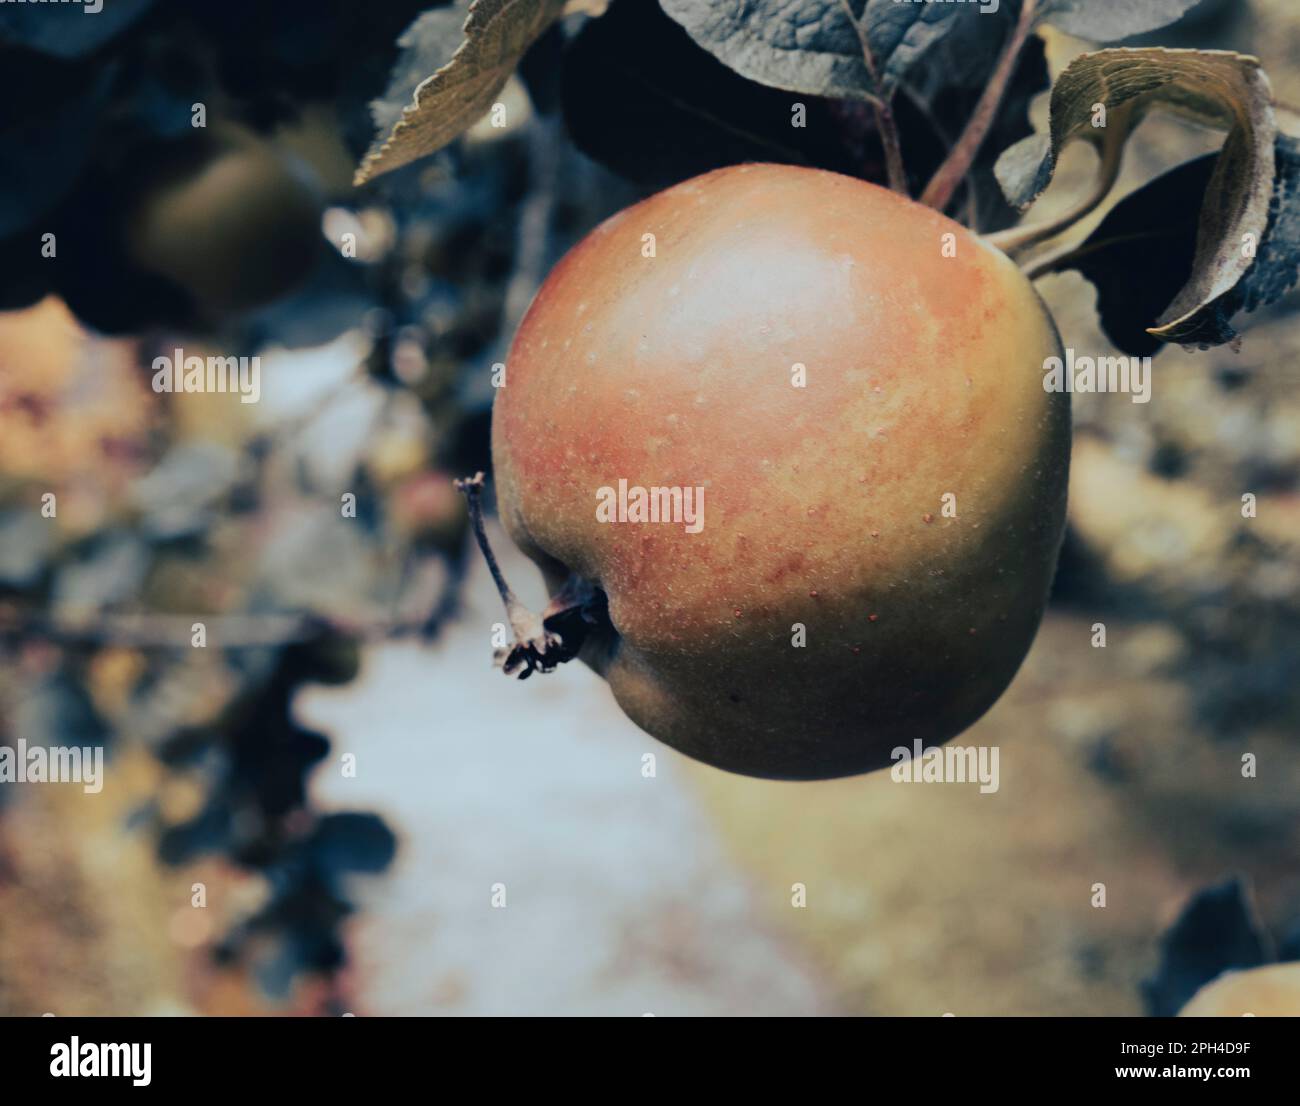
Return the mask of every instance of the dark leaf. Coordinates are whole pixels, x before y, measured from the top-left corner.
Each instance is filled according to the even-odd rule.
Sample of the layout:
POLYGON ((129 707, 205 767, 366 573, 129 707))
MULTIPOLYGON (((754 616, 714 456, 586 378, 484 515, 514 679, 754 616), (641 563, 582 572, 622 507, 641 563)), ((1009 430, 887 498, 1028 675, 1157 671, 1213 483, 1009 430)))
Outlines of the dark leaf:
MULTIPOLYGON (((857 101, 835 101, 776 90, 741 77, 700 47, 651 0, 617 0, 603 17, 584 26, 566 50, 561 104, 570 134, 579 149, 624 177, 658 189, 724 165, 755 161, 808 165, 880 182, 885 178, 882 152, 869 106, 857 101), (792 126, 795 104, 803 104, 805 127, 792 126)), ((921 187, 957 139, 995 65, 1003 25, 998 21, 980 21, 979 50, 950 38, 938 46, 927 65, 918 67, 900 87, 894 101, 905 162, 914 186, 921 187)), ((1025 47, 993 130, 969 178, 976 194, 976 222, 983 230, 1008 224, 1014 217, 991 174, 997 151, 1031 132, 1027 104, 1049 83, 1041 41, 1034 36, 1025 47)), ((964 198, 957 213, 966 214, 964 198)))
POLYGON ((396 852, 397 842, 393 833, 377 814, 346 812, 326 815, 322 818, 308 842, 308 847, 316 863, 332 874, 348 872, 378 872, 384 870, 391 862, 396 852))
MULTIPOLYGON (((628 179, 657 189, 722 166, 752 161, 804 164, 850 173, 864 167, 853 164, 843 133, 843 118, 827 100, 794 96, 741 78, 692 41, 688 33, 664 14, 655 0, 617 0, 602 18, 589 22, 570 43, 563 62, 562 107, 569 134, 580 150, 628 179), (804 103, 806 127, 792 126, 794 104, 804 103)), ((883 166, 877 152, 874 156, 883 178, 883 166)))
POLYGON ((1217 157, 1211 153, 1183 164, 1133 192, 1117 203, 1062 267, 1076 269, 1097 287, 1097 308, 1102 329, 1114 345, 1128 355, 1145 356, 1156 352, 1165 345, 1147 330, 1176 294, 1190 269, 1195 252, 1197 223, 1202 199, 1217 157))
POLYGON ((1060 0, 1042 0, 1037 17, 1038 22, 1051 24, 1070 34, 1097 42, 1112 42, 1172 24, 1203 0, 1060 0))
MULTIPOLYGON (((1216 166, 1216 155, 1205 155, 1164 174, 1120 201, 1086 240, 1059 267, 1077 269, 1098 288, 1098 310, 1104 332, 1123 352, 1139 356, 1156 352, 1164 343, 1149 331, 1184 284, 1196 258, 1202 203, 1216 166)), ((1238 282, 1222 294, 1208 301, 1179 332, 1179 340, 1188 344, 1221 345, 1237 337, 1230 321, 1239 310, 1252 311, 1275 301, 1295 286, 1300 273, 1300 141, 1278 134, 1275 152, 1276 173, 1266 229, 1255 250, 1255 260, 1238 282)))
POLYGON ((1017 1, 1003 0, 994 12, 972 4, 914 4, 883 0, 852 0, 850 6, 859 26, 855 27, 843 0, 661 0, 664 10, 687 30, 695 41, 742 76, 759 83, 801 93, 838 98, 863 98, 872 94, 889 95, 913 65, 949 38, 962 45, 965 57, 975 60, 988 34, 999 40, 1020 9, 1017 1), (873 56, 874 74, 867 68, 861 35, 865 37, 873 56))
MULTIPOLYGON (((16 234, 50 211, 67 196, 83 169, 90 163, 94 147, 88 136, 92 136, 106 110, 106 98, 115 78, 116 64, 106 64, 90 74, 82 67, 35 62, 29 57, 0 59, 0 95, 7 105, 0 128, 0 141, 5 147, 4 170, 0 175, 0 237, 16 234)), ((19 246, 39 254, 41 233, 54 229, 50 226, 40 226, 19 246)), ((0 20, 17 9, 0 6, 0 20)), ((6 269, 12 263, 6 255, 4 262, 6 269)), ((47 266, 54 266, 54 261, 42 259, 47 266)))
POLYGON ((1174 1016, 1200 988, 1226 971, 1256 967, 1270 960, 1267 937, 1259 925, 1245 887, 1239 879, 1232 879, 1220 885, 1204 889, 1193 897, 1163 939, 1160 965, 1155 975, 1142 983, 1142 987, 1149 1014, 1156 1017, 1174 1016))
POLYGON ((62 58, 80 58, 98 49, 137 20, 152 6, 153 0, 95 0, 91 3, 0 4, 0 42, 23 46, 28 49, 62 58))

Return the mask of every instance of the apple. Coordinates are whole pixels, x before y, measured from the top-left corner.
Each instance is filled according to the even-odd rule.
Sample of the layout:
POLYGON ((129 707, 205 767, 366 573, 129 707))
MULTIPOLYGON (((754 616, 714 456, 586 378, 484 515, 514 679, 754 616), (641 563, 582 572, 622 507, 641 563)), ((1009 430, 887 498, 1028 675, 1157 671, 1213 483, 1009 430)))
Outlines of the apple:
POLYGON ((306 277, 324 247, 321 226, 322 203, 310 170, 248 129, 224 123, 199 139, 189 158, 178 158, 164 177, 145 190, 126 220, 127 251, 144 270, 172 279, 205 306, 216 311, 241 310, 267 303, 287 293, 306 277))
POLYGON ((949 741, 990 709, 1017 671, 1042 617, 1063 532, 1070 438, 1068 395, 1044 390, 1043 360, 1062 353, 1053 322, 1028 282, 1007 257, 943 215, 870 183, 819 170, 756 164, 722 169, 670 188, 608 219, 560 261, 537 294, 513 341, 493 411, 492 453, 500 516, 510 537, 539 566, 557 597, 541 618, 511 617, 519 638, 506 670, 546 670, 575 652, 606 679, 625 713, 648 733, 694 758, 734 772, 770 778, 815 779, 863 773, 889 764, 896 749, 949 741), (641 521, 646 495, 663 504, 658 521, 641 521), (682 516, 697 497, 703 510, 698 529, 682 516))
POLYGON ((1178 1017, 1239 1017, 1251 1014, 1258 1016, 1300 1016, 1300 961, 1268 965, 1248 970, 1227 972, 1202 987, 1179 1013, 1178 1017))

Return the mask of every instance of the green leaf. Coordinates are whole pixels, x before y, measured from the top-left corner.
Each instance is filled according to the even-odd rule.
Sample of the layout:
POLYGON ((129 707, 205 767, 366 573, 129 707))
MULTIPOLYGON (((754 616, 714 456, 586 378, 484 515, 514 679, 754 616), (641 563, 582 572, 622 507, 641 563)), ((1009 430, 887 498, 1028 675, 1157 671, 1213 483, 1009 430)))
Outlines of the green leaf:
MULTIPOLYGON (((378 176, 433 153, 448 144, 489 111, 526 50, 562 13, 565 0, 474 0, 466 6, 461 2, 455 9, 426 12, 399 38, 399 44, 413 54, 414 63, 432 72, 415 87, 411 100, 385 136, 377 140, 355 173, 354 184, 359 186, 378 176), (456 21, 464 12, 464 24, 457 36, 456 21)), ((389 93, 377 103, 376 122, 382 128, 390 121, 393 92, 410 81, 412 56, 399 61, 389 93)))
POLYGON ((1202 0, 1091 0, 1041 0, 1036 21, 1050 24, 1070 34, 1097 42, 1112 42, 1173 24, 1202 0))
POLYGON ((965 59, 976 59, 983 50, 997 49, 1020 5, 1004 0, 995 11, 984 12, 977 4, 914 4, 883 0, 738 0, 661 0, 661 6, 696 42, 737 73, 755 82, 790 91, 834 98, 887 98, 912 65, 951 37, 965 59), (871 68, 864 57, 864 38, 871 55, 871 68))

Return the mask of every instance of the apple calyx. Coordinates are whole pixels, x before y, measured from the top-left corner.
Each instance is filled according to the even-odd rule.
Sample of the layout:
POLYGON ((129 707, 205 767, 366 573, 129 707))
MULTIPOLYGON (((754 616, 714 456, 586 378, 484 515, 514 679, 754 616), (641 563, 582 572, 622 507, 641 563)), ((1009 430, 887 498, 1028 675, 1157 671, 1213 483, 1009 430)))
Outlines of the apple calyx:
POLYGON ((509 646, 495 650, 494 660, 507 675, 525 679, 535 671, 547 673, 577 656, 590 630, 608 618, 606 596, 594 583, 572 573, 540 614, 531 610, 521 602, 505 580, 485 532, 480 496, 486 479, 481 471, 469 478, 457 479, 454 486, 466 496, 473 533, 503 601, 515 641, 509 646))

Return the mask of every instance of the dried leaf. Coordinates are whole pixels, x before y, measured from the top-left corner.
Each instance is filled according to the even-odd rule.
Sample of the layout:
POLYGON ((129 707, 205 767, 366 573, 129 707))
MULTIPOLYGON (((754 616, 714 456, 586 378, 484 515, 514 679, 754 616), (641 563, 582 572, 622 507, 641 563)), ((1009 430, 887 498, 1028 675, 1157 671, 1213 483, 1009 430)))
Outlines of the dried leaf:
POLYGON ((1148 332, 1166 342, 1204 342, 1206 316, 1211 304, 1228 293, 1251 267, 1255 254, 1242 245, 1263 240, 1274 193, 1276 127, 1268 81, 1256 59, 1231 52, 1149 48, 1105 50, 1081 56, 1063 72, 1052 92, 1049 142, 1035 135, 1003 151, 995 170, 1009 202, 1024 210, 1050 182, 1061 149, 1076 138, 1092 142, 1104 155, 1114 155, 1146 114, 1157 108, 1228 132, 1204 195, 1191 274, 1148 332), (1098 105, 1105 106, 1104 126, 1095 126, 1098 105))
MULTIPOLYGON (((367 153, 355 175, 354 184, 360 186, 377 176, 434 153, 464 132, 491 108, 517 64, 532 43, 562 14, 565 0, 473 0, 468 7, 463 26, 463 39, 448 60, 416 87, 412 100, 387 135, 367 153)), ((458 5, 454 12, 438 10, 421 17, 398 42, 409 48, 430 49, 429 36, 440 42, 442 34, 429 35, 429 27, 440 33, 448 26, 450 16, 464 10, 458 5)))

